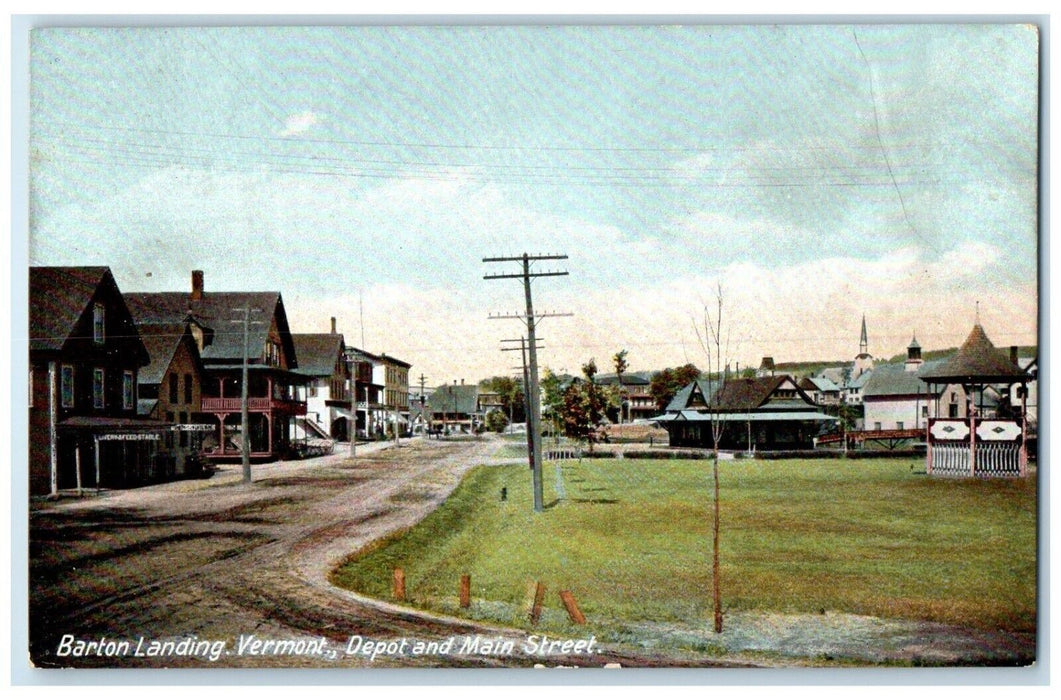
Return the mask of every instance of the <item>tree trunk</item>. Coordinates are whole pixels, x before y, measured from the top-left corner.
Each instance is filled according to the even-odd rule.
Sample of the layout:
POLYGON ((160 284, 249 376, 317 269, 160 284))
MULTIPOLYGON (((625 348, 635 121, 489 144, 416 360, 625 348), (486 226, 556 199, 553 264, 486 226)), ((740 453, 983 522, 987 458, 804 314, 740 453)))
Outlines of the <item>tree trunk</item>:
POLYGON ((713 591, 714 615, 714 633, 721 633, 723 628, 722 612, 721 607, 720 576, 719 538, 720 528, 720 517, 718 455, 717 446, 714 451, 713 468, 714 489, 713 518, 713 591))

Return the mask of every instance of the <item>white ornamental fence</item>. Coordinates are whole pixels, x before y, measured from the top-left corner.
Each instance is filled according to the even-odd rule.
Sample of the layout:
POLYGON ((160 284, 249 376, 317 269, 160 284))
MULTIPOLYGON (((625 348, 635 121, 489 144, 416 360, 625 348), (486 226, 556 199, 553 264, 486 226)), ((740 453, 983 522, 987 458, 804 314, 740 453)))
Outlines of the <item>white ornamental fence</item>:
POLYGON ((927 472, 935 476, 954 477, 1018 477, 1025 475, 1027 460, 1024 445, 1023 427, 1018 420, 986 420, 977 422, 974 427, 965 419, 939 419, 931 421, 928 434, 927 472))

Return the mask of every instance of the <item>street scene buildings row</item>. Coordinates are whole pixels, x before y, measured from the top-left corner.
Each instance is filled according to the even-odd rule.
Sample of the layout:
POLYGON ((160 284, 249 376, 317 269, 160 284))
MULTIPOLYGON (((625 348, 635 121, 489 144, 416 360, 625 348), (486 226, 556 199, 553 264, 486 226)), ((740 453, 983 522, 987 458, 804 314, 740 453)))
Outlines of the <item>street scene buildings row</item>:
MULTIPOLYGON (((501 396, 464 381, 410 388, 410 362, 348 345, 332 317, 329 333, 292 334, 280 292, 208 292, 202 271, 192 271, 190 292, 121 292, 108 267, 35 267, 30 272, 30 487, 33 494, 54 493, 61 489, 134 484, 197 474, 208 463, 239 459, 246 438, 252 460, 295 458, 330 451, 335 442, 410 434, 472 433, 481 428, 488 413, 502 409, 501 396), (241 422, 245 370, 248 431, 244 437, 241 422)), ((925 361, 915 336, 902 363, 874 363, 864 317, 855 360, 800 377, 785 372, 767 356, 755 372, 723 381, 705 377, 682 388, 662 410, 650 390, 650 373, 601 374, 594 381, 618 389, 618 423, 653 423, 668 430, 670 446, 711 446, 711 419, 725 423, 720 447, 747 451, 815 448, 850 439, 886 441, 892 448, 902 440, 922 439, 933 419, 1018 418, 1032 435, 1037 425, 1037 357, 996 351, 978 322, 957 355, 925 361), (969 373, 990 364, 990 382, 963 375, 952 381, 935 380, 957 356, 969 373), (857 407, 845 420, 840 408, 857 407)))
POLYGON ((49 494, 65 489, 129 485, 197 474, 205 461, 239 460, 246 439, 252 460, 295 458, 331 449, 334 440, 349 440, 351 418, 356 411, 356 430, 363 440, 406 429, 409 423, 408 362, 346 345, 333 320, 330 334, 292 334, 280 292, 213 292, 206 289, 203 271, 192 271, 191 292, 122 293, 108 267, 32 267, 29 276, 29 478, 31 494, 49 494), (243 435, 241 413, 245 401, 249 416, 247 435, 243 435))

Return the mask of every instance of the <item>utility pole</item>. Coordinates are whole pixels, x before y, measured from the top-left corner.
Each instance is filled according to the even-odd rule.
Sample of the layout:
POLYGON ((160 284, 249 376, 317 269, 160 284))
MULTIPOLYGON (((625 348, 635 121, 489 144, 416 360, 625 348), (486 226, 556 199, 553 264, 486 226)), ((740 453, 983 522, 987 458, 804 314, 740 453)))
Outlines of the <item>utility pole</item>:
POLYGON ((419 378, 420 388, 419 398, 421 405, 421 417, 424 422, 424 432, 423 437, 427 438, 430 428, 430 421, 426 413, 426 405, 425 386, 426 378, 422 372, 419 378))
POLYGON ((350 445, 349 456, 356 459, 357 421, 357 371, 358 363, 356 354, 350 354, 351 395, 350 404, 350 422, 349 433, 350 445))
MULTIPOLYGON (((529 385, 529 371, 527 357, 527 353, 526 338, 522 337, 516 339, 505 339, 500 342, 519 342, 522 359, 522 372, 524 391, 525 412, 528 417, 527 436, 529 466, 533 472, 536 463, 534 453, 534 444, 530 423, 530 392, 526 389, 529 385)), ((502 348, 502 351, 514 351, 518 348, 513 347, 511 348, 502 348)), ((544 346, 538 346, 539 350, 544 346)))
MULTIPOLYGON (((531 466, 533 474, 533 484, 534 512, 544 511, 542 476, 542 465, 540 419, 540 394, 537 361, 536 319, 548 316, 569 316, 573 314, 535 314, 532 298, 531 281, 535 277, 564 276, 568 275, 568 271, 531 272, 531 262, 546 260, 566 260, 568 255, 543 255, 531 256, 526 253, 520 256, 512 257, 483 258, 483 263, 508 262, 521 262, 522 272, 514 274, 485 275, 483 279, 519 279, 523 281, 526 305, 525 322, 527 329, 528 363, 528 406, 530 410, 528 417, 528 430, 531 442, 531 466)), ((515 315, 498 315, 490 318, 521 318, 515 315)))
MULTIPOLYGON (((249 328, 250 324, 249 315, 251 311, 259 311, 248 307, 234 310, 243 312, 243 341, 242 364, 241 399, 241 444, 243 483, 249 484, 252 480, 250 457, 249 414, 248 408, 249 368, 249 328)), ((261 323, 255 321, 256 325, 261 323)), ((236 323, 241 322, 235 319, 236 323)))

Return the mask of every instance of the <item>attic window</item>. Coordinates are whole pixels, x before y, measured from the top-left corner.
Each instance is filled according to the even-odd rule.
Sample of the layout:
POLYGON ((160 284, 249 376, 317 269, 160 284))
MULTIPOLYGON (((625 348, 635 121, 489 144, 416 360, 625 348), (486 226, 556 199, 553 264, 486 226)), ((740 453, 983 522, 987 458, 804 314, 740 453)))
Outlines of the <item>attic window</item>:
POLYGON ((98 303, 94 305, 93 314, 93 341, 97 344, 103 344, 105 341, 104 328, 105 330, 105 307, 98 303))

